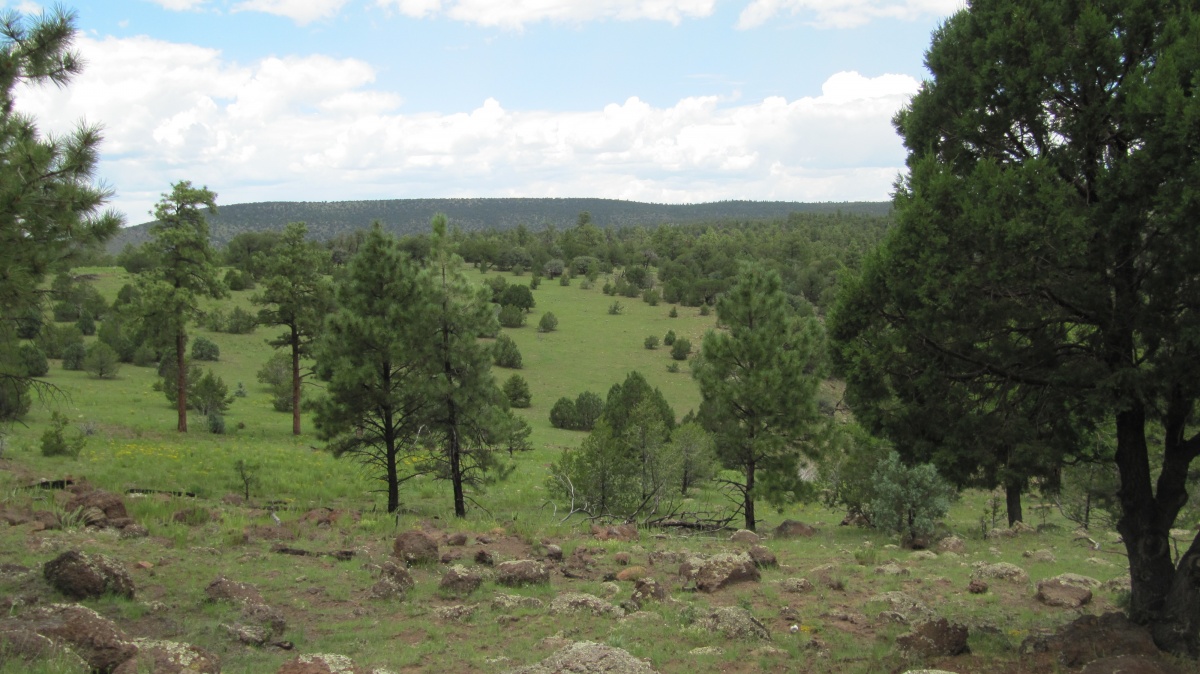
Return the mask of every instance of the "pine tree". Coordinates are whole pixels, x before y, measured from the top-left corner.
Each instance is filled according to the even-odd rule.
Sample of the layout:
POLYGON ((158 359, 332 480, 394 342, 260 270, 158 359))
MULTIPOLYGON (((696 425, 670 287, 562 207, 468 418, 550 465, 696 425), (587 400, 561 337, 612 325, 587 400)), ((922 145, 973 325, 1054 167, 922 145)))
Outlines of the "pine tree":
POLYGON ((741 479, 726 482, 741 495, 746 530, 756 530, 755 502, 761 497, 776 503, 798 498, 798 461, 804 452, 813 452, 812 436, 820 423, 816 402, 823 356, 821 332, 815 320, 800 321, 790 308, 778 274, 756 265, 743 267, 734 286, 717 302, 718 321, 727 330, 707 332, 703 340, 700 359, 691 369, 702 394, 700 418, 705 429, 713 433, 718 457, 725 468, 740 471, 741 479))
POLYGON ((267 253, 257 253, 253 259, 254 265, 261 270, 262 291, 252 298, 253 302, 264 307, 257 313, 260 324, 283 326, 286 330, 268 343, 276 349, 287 347, 290 352, 293 435, 301 434, 301 388, 303 377, 300 366, 301 357, 309 355, 311 345, 321 330, 325 317, 332 309, 332 285, 320 271, 327 266, 329 251, 317 243, 306 240, 307 229, 305 223, 289 223, 279 242, 267 253))

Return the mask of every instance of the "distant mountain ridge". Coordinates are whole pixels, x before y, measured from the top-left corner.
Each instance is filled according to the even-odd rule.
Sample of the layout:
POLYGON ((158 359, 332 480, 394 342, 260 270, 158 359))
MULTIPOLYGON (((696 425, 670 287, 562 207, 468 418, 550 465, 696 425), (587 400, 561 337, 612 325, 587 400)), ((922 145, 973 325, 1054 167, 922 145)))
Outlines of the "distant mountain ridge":
MULTIPOLYGON (((892 210, 889 202, 835 202, 817 203, 766 201, 726 201, 696 204, 656 204, 610 199, 588 198, 440 198, 323 202, 261 202, 218 206, 218 212, 208 217, 213 245, 223 245, 239 233, 250 231, 281 231, 288 222, 306 222, 311 237, 322 241, 368 226, 378 219, 388 231, 398 235, 427 232, 432 215, 445 212, 451 224, 466 231, 513 228, 522 223, 536 232, 551 224, 561 229, 575 225, 579 212, 588 211, 596 225, 617 227, 712 221, 746 221, 780 219, 794 212, 817 213, 849 213, 884 216, 892 210)), ((128 243, 139 244, 148 239, 151 222, 122 229, 108 245, 109 251, 117 252, 128 243)))

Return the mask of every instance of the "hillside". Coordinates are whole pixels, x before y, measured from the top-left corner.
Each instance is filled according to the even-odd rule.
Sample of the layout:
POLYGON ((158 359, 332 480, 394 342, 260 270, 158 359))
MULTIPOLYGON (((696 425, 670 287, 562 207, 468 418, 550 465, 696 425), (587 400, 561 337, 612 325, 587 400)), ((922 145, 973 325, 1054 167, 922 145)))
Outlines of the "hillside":
MULTIPOLYGON (((745 221, 778 219, 794 212, 825 213, 840 212, 885 215, 892 209, 888 202, 817 203, 734 201, 680 205, 643 203, 610 199, 580 198, 549 199, 543 198, 461 198, 457 199, 411 199, 322 202, 270 202, 222 205, 209 219, 213 243, 221 246, 239 233, 247 231, 280 230, 289 222, 307 222, 310 236, 318 240, 325 240, 364 227, 377 220, 395 234, 409 234, 427 231, 430 219, 436 213, 445 213, 452 224, 466 231, 486 229, 511 229, 522 223, 536 230, 551 224, 560 228, 575 225, 579 212, 588 211, 597 225, 614 227, 710 221, 745 221)), ((150 222, 122 229, 107 247, 112 252, 120 251, 127 243, 139 244, 147 238, 150 222)))

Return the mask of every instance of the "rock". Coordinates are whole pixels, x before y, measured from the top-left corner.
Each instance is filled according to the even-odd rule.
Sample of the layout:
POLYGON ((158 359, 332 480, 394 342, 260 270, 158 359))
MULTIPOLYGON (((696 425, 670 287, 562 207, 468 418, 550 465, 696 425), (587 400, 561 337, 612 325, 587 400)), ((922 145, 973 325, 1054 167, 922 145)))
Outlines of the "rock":
POLYGON ((760 543, 761 538, 756 533, 745 529, 742 529, 735 532, 731 535, 729 540, 732 542, 752 545, 760 543))
POLYGON ((1016 535, 1025 534, 1036 534, 1038 529, 1022 521, 1019 521, 1012 524, 1010 528, 1016 535))
POLYGON ((491 605, 494 610, 511 610, 519 608, 537 609, 541 609, 544 605, 542 601, 536 598, 502 593, 497 593, 491 601, 491 605))
POLYGON ((814 528, 801 522, 795 521, 788 519, 777 526, 773 532, 773 538, 778 539, 785 539, 802 537, 806 538, 814 536, 818 531, 814 528))
POLYGON ((402 533, 395 539, 393 547, 393 555, 410 566, 416 565, 435 564, 439 561, 438 545, 433 537, 421 531, 412 530, 402 533))
POLYGON ((510 674, 655 674, 655 670, 647 663, 636 658, 623 649, 596 643, 583 641, 571 643, 541 662, 536 664, 511 670, 510 674))
POLYGON ((519 560, 504 562, 498 565, 497 570, 496 583, 512 587, 535 584, 548 584, 550 579, 548 570, 541 562, 534 560, 519 560))
POLYGON ((724 654, 724 650, 722 648, 714 646, 707 646, 703 647, 698 647, 689 651, 689 655, 700 656, 719 656, 724 654))
POLYGON ((335 654, 305 654, 297 657, 281 665, 275 674, 385 674, 385 670, 376 669, 372 670, 358 666, 349 658, 343 655, 335 654))
POLYGON ((149 536, 149 531, 145 526, 135 523, 133 524, 128 524, 120 529, 120 536, 122 539, 143 538, 149 536))
POLYGON ((629 553, 625 552, 618 552, 613 555, 613 559, 616 564, 623 566, 625 566, 629 564, 631 560, 629 553))
POLYGON ((606 597, 615 597, 620 591, 620 586, 614 582, 606 582, 601 584, 601 592, 606 597))
POLYGON ((563 558, 563 551, 561 547, 555 544, 546 544, 545 549, 546 559, 553 561, 561 561, 563 558))
POLYGON ((1053 563, 1057 561, 1053 552, 1047 549, 1041 549, 1032 551, 1027 550, 1022 553, 1022 556, 1032 562, 1039 563, 1053 563))
POLYGON ((66 512, 82 511, 94 508, 99 512, 100 517, 88 524, 96 526, 108 526, 111 520, 128 520, 128 515, 122 496, 101 490, 100 489, 77 492, 64 506, 66 512))
POLYGON ((598 540, 634 541, 638 539, 638 532, 635 524, 624 524, 613 526, 607 526, 591 525, 591 531, 594 537, 598 540))
POLYGON ((475 613, 475 606, 457 605, 445 607, 438 607, 434 609, 434 613, 435 617, 441 620, 452 621, 463 621, 468 619, 475 613))
POLYGON ((726 586, 742 582, 756 582, 760 580, 760 571, 748 554, 744 553, 733 554, 727 553, 721 553, 713 556, 703 562, 694 575, 696 588, 705 592, 713 592, 726 586))
POLYGON ((1148 629, 1132 623, 1121 613, 1112 612, 1099 616, 1085 615, 1059 629, 1056 633, 1031 635, 1022 642, 1020 649, 1023 654, 1040 653, 1059 653, 1059 663, 1069 668, 1076 668, 1098 659, 1126 655, 1154 657, 1159 653, 1148 629))
POLYGON ((875 568, 873 572, 877 575, 892 576, 906 576, 910 575, 910 570, 900 566, 894 562, 889 562, 875 568))
POLYGON ((768 629, 748 611, 739 607, 720 607, 714 609, 695 623, 698 627, 713 632, 718 632, 731 639, 762 640, 770 640, 768 629))
POLYGON ((773 552, 763 545, 752 545, 748 552, 751 559, 758 568, 773 568, 778 566, 778 562, 776 557, 773 552))
POLYGON ((53 658, 60 661, 71 670, 85 670, 89 667, 85 661, 68 648, 29 629, 21 627, 0 628, 0 666, 18 660, 30 665, 53 658))
POLYGON ((678 565, 686 561, 692 554, 686 551, 654 551, 649 554, 648 561, 651 566, 671 566, 678 565))
POLYGON ((137 648, 137 654, 113 670, 112 674, 139 674, 143 672, 150 672, 154 674, 220 674, 220 661, 216 656, 196 646, 184 643, 144 639, 136 639, 132 642, 137 648))
POLYGON ((1102 584, 1103 589, 1112 592, 1131 592, 1131 581, 1130 576, 1126 575, 1111 579, 1102 584))
POLYGON ((466 534, 460 532, 451 535, 446 539, 446 544, 450 546, 462 546, 466 545, 468 538, 466 534))
POLYGON ((641 607, 650 601, 661 602, 666 601, 668 594, 665 587, 652 578, 641 578, 636 581, 633 593, 630 600, 634 606, 641 607))
POLYGON ((252 646, 261 646, 265 644, 270 637, 270 635, 266 629, 260 626, 250 626, 239 624, 228 625, 226 624, 219 625, 228 634, 241 643, 252 646))
POLYGON ((476 590, 482 584, 482 576, 460 565, 454 565, 444 573, 439 583, 439 589, 445 593, 461 596, 465 596, 476 590))
POLYGON ((35 607, 21 615, 21 623, 30 630, 60 645, 67 647, 86 662, 90 669, 97 672, 111 672, 138 652, 137 646, 130 642, 124 633, 110 621, 89 608, 73 604, 56 604, 35 607))
POLYGON ((1017 536, 1017 532, 1012 529, 1006 528, 998 528, 990 530, 986 535, 987 540, 995 540, 1009 538, 1014 538, 1017 536))
POLYGON ((43 574, 46 580, 61 593, 73 599, 96 598, 108 593, 132 599, 134 595, 135 589, 132 578, 122 566, 104 555, 88 555, 78 551, 72 550, 63 553, 43 566, 43 574))
POLYGON ((982 562, 977 562, 974 566, 975 569, 972 574, 972 578, 985 579, 989 578, 1017 582, 1027 582, 1029 579, 1028 574, 1021 568, 1009 563, 1002 562, 990 564, 982 562))
POLYGON ((966 552, 966 547, 965 543, 961 538, 952 535, 942 539, 935 545, 936 552, 940 553, 951 552, 961 554, 966 552))
POLYGON ((895 612, 904 618, 903 622, 914 622, 928 619, 932 615, 927 606, 920 601, 902 592, 893 591, 872 596, 868 601, 872 603, 878 603, 886 605, 891 612, 895 612))
POLYGON ((415 586, 415 582, 404 567, 391 561, 387 561, 381 566, 379 580, 372 586, 369 595, 372 599, 403 599, 411 588, 415 586))
POLYGON ((988 584, 982 580, 978 579, 972 579, 968 585, 968 592, 972 594, 982 594, 987 592, 989 588, 988 584))
POLYGON ((184 524, 188 526, 197 526, 210 523, 214 520, 213 514, 208 509, 197 506, 193 506, 175 512, 172 516, 172 520, 177 523, 184 524))
POLYGON ((804 593, 812 591, 814 588, 813 584, 805 578, 788 578, 779 581, 780 587, 783 591, 791 593, 804 593))
POLYGON ((1072 573, 1064 573, 1052 578, 1065 584, 1088 589, 1093 589, 1101 587, 1101 582, 1094 578, 1072 573))
POLYGON ((1173 665, 1160 658, 1141 655, 1124 655, 1126 656, 1107 657, 1092 661, 1083 667, 1079 674, 1181 674, 1180 670, 1173 665))
POLYGON ((641 566, 632 566, 619 571, 616 576, 617 580, 625 582, 633 581, 645 576, 649 573, 646 568, 641 566))
POLYGON ((937 657, 952 656, 969 653, 968 630, 966 626, 950 622, 942 618, 919 624, 912 632, 897 638, 896 643, 903 651, 923 657, 937 657))
POLYGON ((910 555, 910 559, 917 561, 927 561, 936 560, 938 556, 936 553, 928 550, 919 550, 914 552, 910 555))
POLYGON ((578 613, 588 613, 600 617, 623 617, 625 612, 621 609, 593 595, 582 593, 564 593, 555 597, 549 608, 550 614, 578 613))
POLYGON ((222 576, 209 584, 205 589, 205 593, 207 600, 212 602, 225 601, 241 605, 256 604, 264 604, 265 601, 255 586, 245 583, 229 580, 222 576))
POLYGON ((1110 568, 1115 566, 1113 563, 1101 558, 1093 557, 1088 557, 1085 561, 1090 564, 1097 566, 1110 568))
POLYGON ((260 627, 266 631, 269 639, 282 635, 286 628, 286 620, 282 613, 264 603, 246 605, 241 612, 241 620, 260 627))
POLYGON ((479 549, 474 556, 474 561, 481 566, 492 567, 495 565, 495 557, 491 551, 484 549, 479 549))
POLYGON ((1073 609, 1078 608, 1090 602, 1092 598, 1092 591, 1084 587, 1068 584, 1057 578, 1038 581, 1035 599, 1048 606, 1060 607, 1073 609))

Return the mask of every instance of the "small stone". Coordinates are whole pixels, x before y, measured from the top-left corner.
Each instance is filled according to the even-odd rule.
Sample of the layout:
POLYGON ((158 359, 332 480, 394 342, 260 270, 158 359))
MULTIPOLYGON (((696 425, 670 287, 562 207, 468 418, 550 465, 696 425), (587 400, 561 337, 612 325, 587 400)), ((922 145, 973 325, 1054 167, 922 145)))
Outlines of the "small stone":
POLYGON ((968 592, 972 594, 983 594, 987 592, 989 588, 987 583, 985 581, 978 579, 972 579, 968 585, 968 592))
POLYGON ((814 588, 813 584, 805 578, 789 578, 779 581, 780 586, 783 591, 791 593, 804 593, 812 591, 814 588))
POLYGON ((730 542, 753 545, 759 543, 761 539, 756 533, 748 530, 743 529, 735 532, 730 536, 730 542))
POLYGON ((625 552, 621 552, 614 554, 613 559, 619 565, 624 566, 629 564, 631 559, 629 553, 625 552))
POLYGON ((546 558, 552 561, 561 561, 563 558, 563 551, 561 547, 555 544, 547 544, 545 547, 546 558))

